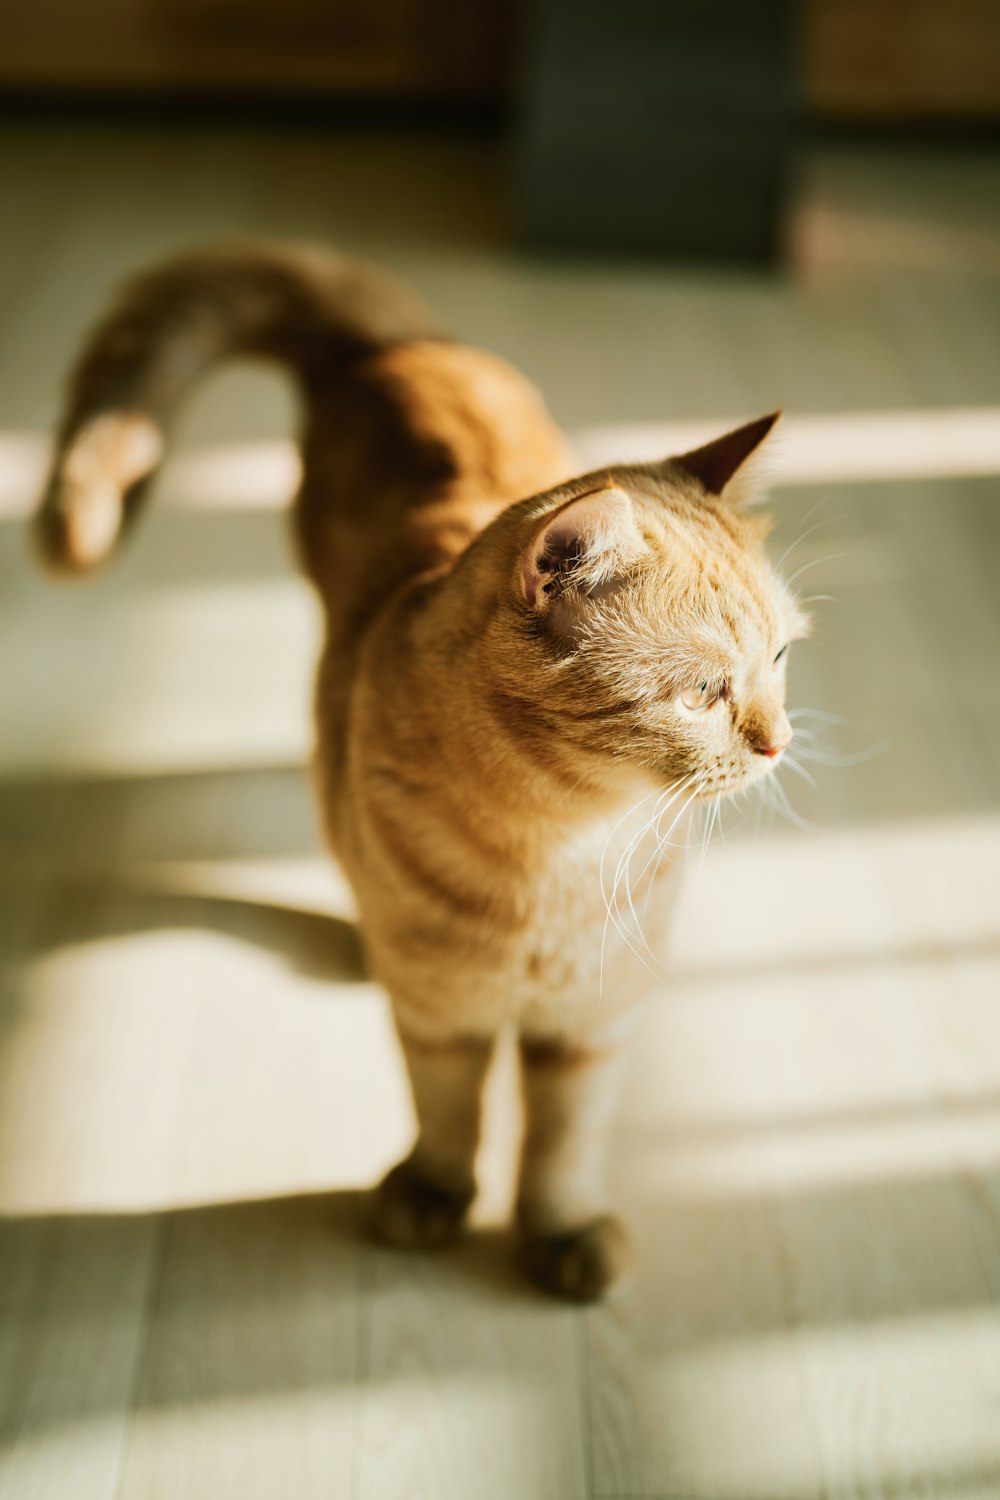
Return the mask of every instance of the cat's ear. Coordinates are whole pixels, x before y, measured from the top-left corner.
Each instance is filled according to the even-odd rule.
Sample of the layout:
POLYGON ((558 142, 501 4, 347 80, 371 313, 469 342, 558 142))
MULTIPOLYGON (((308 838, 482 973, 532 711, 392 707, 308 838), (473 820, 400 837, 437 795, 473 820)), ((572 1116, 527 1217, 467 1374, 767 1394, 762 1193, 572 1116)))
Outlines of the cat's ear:
POLYGON ((766 477, 761 459, 764 445, 782 413, 777 411, 740 427, 697 449, 670 459, 670 464, 696 479, 708 494, 737 504, 753 499, 766 477))
POLYGON ((520 582, 524 600, 533 608, 544 609, 571 590, 578 598, 603 592, 645 549, 645 543, 635 519, 632 501, 626 492, 610 484, 605 488, 576 497, 543 519, 522 556, 520 582))

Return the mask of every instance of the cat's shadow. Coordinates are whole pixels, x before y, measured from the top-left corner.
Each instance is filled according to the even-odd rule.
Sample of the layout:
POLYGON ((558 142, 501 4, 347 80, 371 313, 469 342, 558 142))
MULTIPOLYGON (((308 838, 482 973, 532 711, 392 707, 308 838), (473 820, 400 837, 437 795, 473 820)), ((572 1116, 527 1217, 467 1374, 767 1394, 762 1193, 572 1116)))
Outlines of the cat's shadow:
POLYGON ((369 976, 357 925, 338 915, 240 892, 235 894, 202 889, 197 877, 178 876, 169 866, 205 862, 326 858, 306 768, 280 764, 246 769, 101 776, 62 774, 14 775, 0 779, 0 922, 12 929, 13 950, 19 957, 145 933, 187 929, 211 932, 263 951, 313 980, 362 984, 369 976))
MULTIPOLYGON (((482 1341, 444 1316, 459 1298, 498 1336, 513 1307, 536 1306, 543 1320, 556 1321, 566 1312, 518 1275, 512 1235, 496 1228, 471 1233, 454 1248, 428 1256, 389 1250, 374 1244, 367 1231, 371 1195, 356 1189, 136 1212, 98 1212, 0 1216, 0 1266, 25 1268, 24 1275, 66 1280, 71 1292, 51 1337, 71 1340, 73 1328, 103 1331, 106 1357, 127 1363, 129 1348, 144 1350, 136 1399, 139 1410, 260 1396, 308 1388, 349 1387, 361 1378, 371 1359, 372 1317, 406 1317, 416 1295, 426 1305, 426 1336, 437 1366, 465 1379, 483 1363, 482 1341), (184 1341, 199 1329, 196 1359, 184 1341)), ((119 1389, 112 1378, 94 1382, 81 1378, 64 1382, 35 1413, 40 1426, 80 1420, 82 1405, 90 1416, 119 1389)), ((33 1334, 29 1300, 9 1307, 11 1339, 33 1334)))
POLYGON ((89 879, 67 876, 48 887, 48 918, 33 926, 28 937, 29 954, 148 933, 190 929, 210 932, 242 942, 266 953, 310 979, 340 983, 366 983, 370 977, 364 948, 356 923, 336 915, 256 898, 167 888, 150 881, 114 876, 89 879))

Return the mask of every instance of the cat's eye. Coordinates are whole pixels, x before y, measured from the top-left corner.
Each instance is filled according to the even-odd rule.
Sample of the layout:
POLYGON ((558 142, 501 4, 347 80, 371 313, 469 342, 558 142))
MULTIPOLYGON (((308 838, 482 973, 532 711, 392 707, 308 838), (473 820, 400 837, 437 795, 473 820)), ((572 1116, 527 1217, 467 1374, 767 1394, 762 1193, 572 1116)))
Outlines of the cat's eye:
POLYGON ((774 659, 774 663, 775 665, 780 662, 787 652, 788 647, 787 642, 777 653, 774 659))
POLYGON ((724 689, 715 684, 705 681, 697 685, 682 690, 680 696, 682 704, 689 710, 695 712, 705 710, 713 706, 724 694, 724 689))

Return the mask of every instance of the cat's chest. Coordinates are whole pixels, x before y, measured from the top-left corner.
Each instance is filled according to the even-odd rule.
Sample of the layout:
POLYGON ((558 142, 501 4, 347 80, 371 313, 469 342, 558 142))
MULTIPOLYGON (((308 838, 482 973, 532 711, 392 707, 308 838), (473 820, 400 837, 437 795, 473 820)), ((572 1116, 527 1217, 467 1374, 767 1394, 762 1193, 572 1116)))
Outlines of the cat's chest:
POLYGON ((603 831, 552 850, 552 858, 525 883, 519 921, 484 925, 478 958, 472 958, 467 974, 468 1004, 487 1027, 513 1022, 523 1030, 542 1035, 571 1033, 592 1035, 615 1019, 664 979, 669 919, 681 873, 679 851, 657 840, 654 830, 642 834, 633 823, 627 829, 603 831))
POLYGON ((452 870, 447 889, 440 890, 397 857, 384 866, 382 879, 370 879, 371 861, 359 886, 369 947, 376 970, 401 1009, 408 1008, 413 1024, 491 1031, 509 1022, 542 1035, 565 1029, 571 1023, 590 1030, 652 988, 663 975, 669 915, 681 871, 680 850, 640 816, 599 824, 546 844, 541 857, 519 861, 516 869, 501 861, 452 870))
POLYGON ((534 892, 531 915, 525 930, 524 958, 528 980, 533 976, 550 983, 594 983, 595 973, 598 983, 648 960, 654 967, 663 959, 673 895, 681 874, 680 851, 658 839, 655 830, 627 827, 591 841, 569 846, 540 877, 534 892))

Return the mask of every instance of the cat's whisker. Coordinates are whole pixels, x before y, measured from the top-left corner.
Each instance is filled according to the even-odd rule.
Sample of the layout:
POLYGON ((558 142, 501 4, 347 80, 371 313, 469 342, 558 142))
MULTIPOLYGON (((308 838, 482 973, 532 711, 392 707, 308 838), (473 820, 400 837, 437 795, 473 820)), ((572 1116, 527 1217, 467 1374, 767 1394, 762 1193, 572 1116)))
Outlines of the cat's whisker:
POLYGON ((797 597, 800 605, 807 606, 812 604, 830 602, 840 602, 836 595, 825 594, 811 594, 813 595, 797 597))
POLYGON ((806 707, 797 707, 788 711, 787 716, 793 724, 800 718, 814 718, 829 723, 853 727, 866 728, 871 727, 868 723, 825 710, 806 707))
POLYGON ((607 914, 602 940, 601 993, 603 997, 603 977, 608 925, 611 921, 630 950, 654 977, 662 977, 662 970, 644 934, 643 925, 635 908, 633 890, 638 888, 656 853, 662 850, 658 829, 660 823, 672 804, 688 789, 689 794, 671 825, 671 831, 697 793, 701 773, 692 772, 666 789, 658 798, 651 816, 630 839, 619 860, 610 901, 604 891, 607 914), (657 849, 647 862, 635 883, 631 879, 631 861, 639 844, 651 830, 657 839, 657 849), (619 900, 619 891, 624 884, 629 913, 623 913, 619 900), (642 944, 657 967, 652 969, 637 944, 642 944), (628 914, 633 919, 634 932, 628 927, 628 914))
MULTIPOLYGON (((653 878, 655 880, 658 869, 668 851, 672 846, 671 835, 700 791, 700 786, 696 786, 673 820, 665 835, 659 840, 657 852, 658 856, 653 878)), ((692 845, 689 841, 683 846, 686 856, 690 853, 692 845)))
POLYGON ((774 781, 772 777, 766 777, 755 784, 755 788, 758 792, 758 810, 759 816, 758 829, 763 822, 764 814, 767 814, 767 828, 773 828, 776 813, 777 801, 774 790, 774 781))
POLYGON ((887 737, 854 751, 846 751, 824 744, 821 737, 827 734, 836 726, 869 731, 874 727, 868 722, 817 709, 798 708, 789 711, 788 718, 795 726, 795 758, 833 767, 847 767, 863 763, 883 753, 890 748, 891 742, 887 737), (817 720, 817 727, 812 728, 800 722, 803 718, 817 720))
MULTIPOLYGON (((668 850, 671 846, 670 835, 698 793, 703 776, 702 772, 696 776, 691 796, 687 798, 671 823, 666 835, 662 833, 660 825, 670 806, 663 808, 654 822, 653 830, 655 841, 654 850, 639 876, 637 886, 641 884, 648 870, 650 872, 643 907, 643 921, 646 916, 658 873, 668 850)), ((679 846, 687 850, 690 845, 679 846)))
POLYGON ((676 782, 658 794, 651 814, 636 831, 628 841, 619 859, 612 885, 612 901, 615 900, 620 881, 637 844, 643 838, 653 825, 664 802, 674 788, 681 784, 676 782))
POLYGON ((852 553, 845 551, 836 553, 826 554, 824 556, 808 560, 792 572, 785 581, 790 589, 795 581, 805 573, 813 568, 849 557, 852 553))
POLYGON ((697 788, 695 788, 674 817, 666 835, 661 835, 658 829, 653 829, 656 842, 655 847, 641 873, 637 884, 641 884, 648 870, 649 875, 643 907, 643 922, 648 914, 649 905, 660 868, 671 847, 682 847, 686 850, 689 846, 671 846, 670 835, 682 818, 688 807, 697 795, 697 788))
POLYGON ((691 793, 686 797, 682 806, 672 820, 666 834, 661 833, 661 825, 664 817, 676 798, 672 798, 670 803, 661 811, 656 821, 654 830, 657 846, 656 852, 662 854, 671 846, 670 837, 674 829, 680 821, 684 813, 699 794, 704 777, 704 773, 699 773, 695 776, 693 785, 689 783, 687 790, 691 793))
POLYGON ((630 806, 626 812, 617 820, 606 838, 600 858, 599 873, 602 897, 607 911, 603 928, 600 959, 599 996, 603 998, 606 946, 609 925, 614 919, 612 902, 616 901, 618 876, 621 865, 620 859, 610 901, 608 896, 605 881, 605 864, 608 850, 618 830, 644 805, 649 802, 653 796, 657 796, 657 806, 664 793, 650 792, 630 806))
POLYGON ((709 845, 711 840, 718 815, 721 798, 721 794, 717 794, 711 806, 706 822, 700 855, 699 869, 703 868, 709 845))
POLYGON ((775 774, 771 779, 771 786, 775 796, 777 809, 789 822, 805 831, 815 831, 816 825, 806 819, 802 818, 792 806, 786 791, 775 774))
MULTIPOLYGON (((631 862, 638 846, 652 828, 652 820, 650 820, 630 843, 628 847, 620 880, 616 885, 616 897, 619 888, 623 885, 629 914, 633 920, 636 940, 653 956, 642 929, 642 924, 635 908, 631 876, 631 862)), ((616 902, 616 911, 621 914, 616 902)), ((624 925, 619 929, 625 931, 624 925)))
POLYGON ((712 804, 710 803, 704 807, 696 845, 699 855, 698 866, 699 870, 703 867, 711 823, 712 804))
POLYGON ((665 834, 662 830, 662 823, 671 806, 676 799, 671 799, 671 803, 661 811, 656 821, 654 830, 658 852, 664 852, 672 846, 670 837, 673 831, 678 825, 684 813, 692 804, 699 795, 704 775, 699 775, 691 785, 684 789, 690 794, 685 797, 684 802, 672 819, 665 834))
POLYGON ((742 794, 750 800, 753 813, 753 831, 755 836, 760 834, 762 820, 763 798, 758 787, 756 785, 745 788, 742 794))
POLYGON ((654 830, 657 842, 654 854, 651 858, 657 860, 651 879, 651 888, 659 866, 670 848, 677 847, 690 848, 690 843, 683 846, 673 846, 671 838, 674 829, 678 826, 686 812, 700 792, 700 784, 704 777, 699 777, 697 782, 690 790, 681 807, 671 821, 670 825, 665 834, 660 831, 659 824, 654 830))
POLYGON ((783 758, 782 764, 803 778, 810 786, 815 787, 817 784, 815 779, 807 769, 801 765, 797 759, 793 757, 790 753, 786 752, 783 758))
MULTIPOLYGON (((649 793, 633 804, 614 825, 603 846, 600 864, 601 895, 607 909, 602 934, 599 983, 599 996, 603 999, 606 949, 609 926, 613 923, 631 950, 636 951, 622 922, 618 906, 618 891, 623 869, 635 844, 647 833, 662 804, 675 788, 679 789, 686 778, 681 778, 681 782, 675 782, 659 793, 649 793), (650 801, 654 795, 657 799, 651 816, 629 840, 616 868, 610 899, 607 892, 604 875, 607 852, 617 832, 638 809, 650 801)), ((642 959, 642 954, 635 954, 642 959)))
MULTIPOLYGON (((613 918, 615 927, 627 947, 651 975, 655 978, 659 978, 663 976, 662 966, 657 965, 655 957, 650 948, 649 955, 656 967, 651 966, 641 949, 637 947, 627 927, 616 910, 613 918)), ((601 996, 603 996, 603 973, 602 982, 601 996)), ((602 963, 603 961, 603 946, 602 948, 602 963)))
POLYGON ((801 746, 798 752, 798 758, 835 768, 843 768, 863 764, 885 753, 890 747, 890 740, 882 740, 871 746, 852 753, 830 751, 818 746, 801 746))
MULTIPOLYGON (((665 813, 682 793, 686 784, 690 785, 692 778, 699 779, 698 773, 690 773, 688 777, 668 788, 670 794, 662 808, 663 796, 659 798, 649 821, 630 843, 626 851, 623 876, 630 914, 635 922, 637 936, 653 957, 652 951, 643 933, 642 924, 635 909, 631 876, 631 862, 639 843, 644 839, 648 832, 653 831, 658 841, 658 825, 665 813)), ((636 889, 640 886, 643 878, 650 865, 653 856, 649 857, 635 884, 636 889)))
MULTIPOLYGON (((845 518, 843 514, 825 517, 803 530, 788 546, 775 566, 779 573, 788 556, 807 539, 823 528, 845 518)), ((807 521, 820 505, 827 502, 822 500, 813 506, 803 519, 803 522, 807 521)))
POLYGON ((632 804, 613 826, 606 839, 602 850, 599 869, 601 888, 607 907, 607 899, 604 875, 607 853, 615 836, 621 827, 644 805, 649 802, 652 797, 657 796, 658 802, 663 793, 650 792, 632 804))

